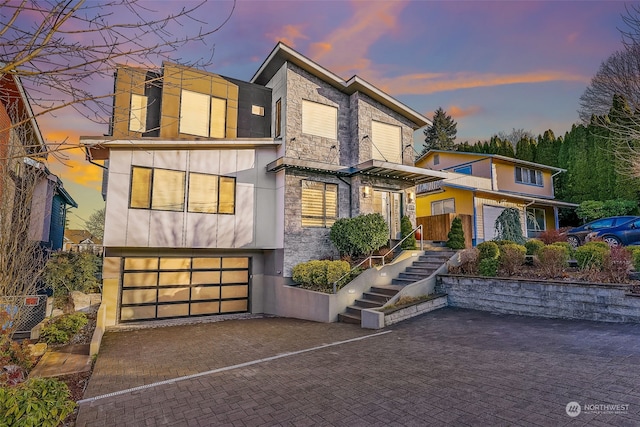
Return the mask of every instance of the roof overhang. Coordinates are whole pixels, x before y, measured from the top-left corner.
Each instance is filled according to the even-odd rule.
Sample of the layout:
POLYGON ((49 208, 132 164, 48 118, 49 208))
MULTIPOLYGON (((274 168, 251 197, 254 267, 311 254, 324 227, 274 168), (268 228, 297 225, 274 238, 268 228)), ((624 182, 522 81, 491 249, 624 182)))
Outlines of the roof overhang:
POLYGON ((158 150, 167 149, 176 150, 180 149, 185 150, 218 148, 219 149, 252 149, 266 147, 276 147, 282 143, 280 140, 275 140, 271 138, 253 138, 219 139, 199 138, 189 139, 173 138, 173 139, 149 137, 127 139, 110 137, 108 138, 98 138, 85 136, 81 136, 80 141, 87 149, 91 160, 105 160, 109 159, 109 149, 147 149, 158 150))
POLYGON ((307 171, 345 177, 350 177, 358 175, 364 175, 372 177, 396 180, 406 182, 411 185, 440 180, 447 178, 448 174, 445 172, 436 171, 375 160, 370 160, 352 167, 346 168, 340 165, 323 163, 291 158, 282 157, 267 165, 267 171, 272 172, 276 172, 285 169, 290 169, 307 171))
POLYGON ((251 79, 251 83, 266 85, 287 61, 293 64, 346 94, 350 95, 356 92, 361 92, 378 102, 413 122, 416 129, 432 123, 429 119, 357 76, 352 77, 346 81, 288 46, 280 42, 276 46, 262 64, 251 79))
POLYGON ((454 185, 443 183, 442 187, 448 187, 460 189, 464 189, 475 192, 478 195, 487 195, 495 199, 497 198, 509 200, 516 200, 539 206, 546 206, 564 208, 576 208, 580 205, 578 204, 560 201, 554 199, 537 197, 525 194, 490 190, 481 189, 457 185, 454 185))

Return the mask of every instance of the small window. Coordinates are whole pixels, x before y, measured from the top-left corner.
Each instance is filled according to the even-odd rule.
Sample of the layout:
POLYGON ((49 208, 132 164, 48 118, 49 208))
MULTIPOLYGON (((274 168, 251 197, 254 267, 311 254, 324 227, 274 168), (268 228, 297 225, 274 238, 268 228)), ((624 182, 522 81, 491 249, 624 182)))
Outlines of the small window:
POLYGON ((433 164, 435 165, 439 165, 440 161, 440 159, 439 154, 434 154, 433 160, 433 164))
POLYGON ((133 132, 146 132, 147 102, 147 97, 140 95, 132 94, 131 97, 130 107, 130 111, 129 130, 133 132))
POLYGON ((252 105, 252 114, 255 115, 264 116, 264 107, 262 106, 252 105))
POLYGON ((151 205, 151 191, 152 169, 134 166, 132 170, 131 188, 130 197, 130 208, 136 208, 149 209, 151 205))
POLYGON ((448 213, 455 213, 455 199, 451 198, 450 199, 446 199, 438 201, 431 202, 431 215, 438 215, 448 213))
POLYGON ((470 165, 466 165, 466 166, 455 168, 452 170, 457 173, 471 175, 472 173, 472 166, 470 165))
POLYGON ((330 184, 304 180, 302 183, 302 227, 330 227, 336 221, 338 214, 337 202, 338 188, 337 184, 330 184))
POLYGON ((275 109, 275 132, 274 137, 277 138, 281 136, 281 99, 276 100, 275 109))

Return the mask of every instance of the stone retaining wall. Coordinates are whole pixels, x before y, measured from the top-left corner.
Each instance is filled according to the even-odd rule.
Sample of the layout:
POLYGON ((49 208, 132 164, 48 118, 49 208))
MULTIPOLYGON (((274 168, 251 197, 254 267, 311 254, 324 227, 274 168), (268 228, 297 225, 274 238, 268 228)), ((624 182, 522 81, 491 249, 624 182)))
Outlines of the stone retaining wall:
POLYGON ((456 275, 440 275, 436 287, 437 292, 447 294, 449 306, 502 313, 544 317, 580 319, 613 322, 640 322, 640 297, 630 295, 628 285, 610 285, 593 283, 553 282, 538 280, 472 277, 456 275))

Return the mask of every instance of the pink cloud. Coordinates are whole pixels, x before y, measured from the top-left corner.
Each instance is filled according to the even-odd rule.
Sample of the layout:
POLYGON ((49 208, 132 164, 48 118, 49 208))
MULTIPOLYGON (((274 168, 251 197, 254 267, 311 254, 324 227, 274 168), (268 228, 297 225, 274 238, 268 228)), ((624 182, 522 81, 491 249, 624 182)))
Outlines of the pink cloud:
POLYGON ((296 41, 302 39, 308 39, 309 37, 304 34, 303 31, 305 25, 286 25, 280 29, 271 32, 266 35, 270 38, 276 43, 280 41, 286 44, 291 47, 296 48, 296 41))
POLYGON ((466 117, 476 115, 482 112, 483 108, 479 106, 470 106, 466 108, 461 107, 456 105, 450 105, 446 111, 455 120, 466 117))

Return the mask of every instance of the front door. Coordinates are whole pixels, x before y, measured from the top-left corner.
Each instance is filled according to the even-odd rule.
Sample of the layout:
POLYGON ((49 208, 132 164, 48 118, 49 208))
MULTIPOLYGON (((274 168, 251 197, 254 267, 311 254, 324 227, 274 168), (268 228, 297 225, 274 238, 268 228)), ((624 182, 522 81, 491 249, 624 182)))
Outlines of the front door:
POLYGON ((374 190, 374 212, 381 214, 389 226, 390 232, 390 238, 396 240, 401 238, 400 226, 401 216, 401 193, 385 191, 374 190))

